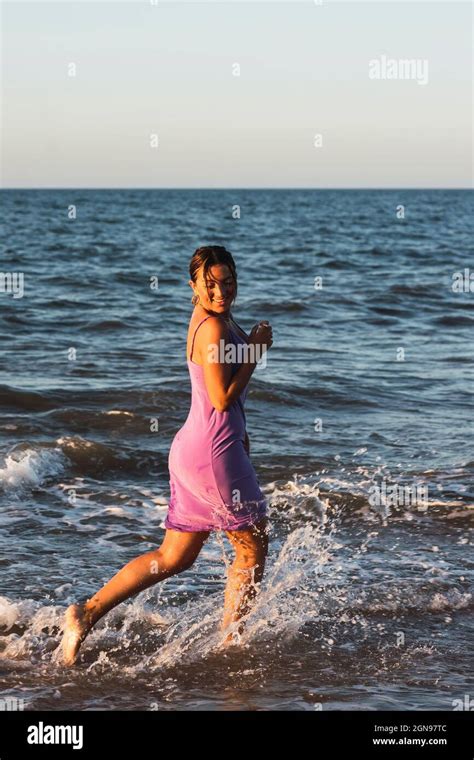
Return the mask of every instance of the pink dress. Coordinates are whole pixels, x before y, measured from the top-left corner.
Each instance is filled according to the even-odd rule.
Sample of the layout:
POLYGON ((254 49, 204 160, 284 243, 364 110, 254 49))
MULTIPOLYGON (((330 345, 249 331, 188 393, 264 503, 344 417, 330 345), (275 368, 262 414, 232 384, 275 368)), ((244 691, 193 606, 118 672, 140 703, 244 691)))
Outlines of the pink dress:
MULTIPOLYGON (((190 411, 184 424, 177 433, 171 445, 168 461, 170 477, 170 496, 167 515, 164 522, 166 528, 179 531, 191 531, 236 530, 247 528, 261 520, 267 513, 267 502, 260 488, 256 474, 244 446, 246 427, 244 405, 248 391, 248 384, 226 412, 219 412, 211 404, 205 384, 203 367, 192 361, 195 335, 201 324, 210 317, 205 317, 197 326, 193 336, 190 358, 187 362, 191 380, 192 396, 190 411)), ((246 343, 240 336, 229 328, 234 345, 246 343)), ((232 376, 238 369, 240 363, 232 363, 232 376)))

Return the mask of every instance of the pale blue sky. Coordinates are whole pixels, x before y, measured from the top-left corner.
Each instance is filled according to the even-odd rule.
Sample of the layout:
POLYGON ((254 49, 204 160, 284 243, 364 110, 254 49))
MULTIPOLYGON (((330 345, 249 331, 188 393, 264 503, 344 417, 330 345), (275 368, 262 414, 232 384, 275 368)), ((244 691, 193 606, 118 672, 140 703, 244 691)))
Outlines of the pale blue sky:
POLYGON ((287 1, 194 2, 134 1, 31 2, 3 0, 2 5, 2 187, 472 187, 472 10, 469 2, 388 2, 287 1), (369 61, 383 57, 427 61, 428 83, 424 85, 413 79, 369 79, 369 61), (77 67, 76 77, 68 77, 67 67, 72 61, 77 67), (158 149, 150 147, 150 134, 158 134, 158 149), (233 63, 240 64, 240 77, 232 76, 233 63), (314 147, 315 134, 322 134, 322 147, 314 147))

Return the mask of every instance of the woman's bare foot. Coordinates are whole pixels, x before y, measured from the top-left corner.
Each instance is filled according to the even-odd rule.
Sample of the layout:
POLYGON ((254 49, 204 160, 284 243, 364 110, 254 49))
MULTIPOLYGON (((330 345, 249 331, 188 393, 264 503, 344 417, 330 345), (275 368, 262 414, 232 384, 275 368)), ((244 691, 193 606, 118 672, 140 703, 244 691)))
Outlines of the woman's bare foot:
POLYGON ((72 604, 67 609, 65 613, 64 624, 64 630, 62 642, 63 661, 65 665, 70 666, 75 663, 81 645, 91 627, 90 621, 86 613, 84 604, 72 604))

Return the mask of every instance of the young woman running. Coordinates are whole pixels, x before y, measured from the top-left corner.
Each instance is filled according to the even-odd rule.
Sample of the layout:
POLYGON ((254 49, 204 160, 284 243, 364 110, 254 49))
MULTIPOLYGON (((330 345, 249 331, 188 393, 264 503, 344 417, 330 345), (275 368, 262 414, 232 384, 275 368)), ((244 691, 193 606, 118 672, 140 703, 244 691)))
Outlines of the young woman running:
POLYGON ((171 493, 165 522, 166 532, 161 546, 130 561, 93 596, 83 603, 69 605, 65 615, 62 647, 63 661, 67 666, 75 663, 81 644, 95 623, 116 605, 156 583, 191 567, 212 530, 225 531, 235 551, 235 559, 228 572, 221 629, 224 634, 223 644, 233 643, 244 627, 243 618, 248 612, 261 584, 268 547, 267 504, 251 462, 244 407, 250 378, 260 355, 272 345, 272 329, 267 321, 255 325, 248 337, 232 318, 231 306, 237 294, 237 274, 233 256, 223 246, 205 246, 196 250, 189 265, 194 309, 190 320, 187 344, 187 361, 192 387, 192 400, 188 418, 173 440, 169 455, 170 489, 171 493))

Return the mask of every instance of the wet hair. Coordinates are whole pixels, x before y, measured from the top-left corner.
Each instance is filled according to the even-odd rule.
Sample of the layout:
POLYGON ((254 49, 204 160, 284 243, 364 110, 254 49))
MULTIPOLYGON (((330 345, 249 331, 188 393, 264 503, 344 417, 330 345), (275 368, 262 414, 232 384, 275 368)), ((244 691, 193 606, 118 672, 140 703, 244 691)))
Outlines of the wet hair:
POLYGON ((231 272, 234 281, 235 289, 234 301, 237 294, 237 276, 235 263, 232 254, 223 246, 205 246, 197 248, 190 261, 189 268, 190 277, 194 283, 197 281, 197 275, 200 268, 203 267, 203 276, 207 287, 208 277, 208 272, 211 267, 216 264, 227 265, 231 272))

